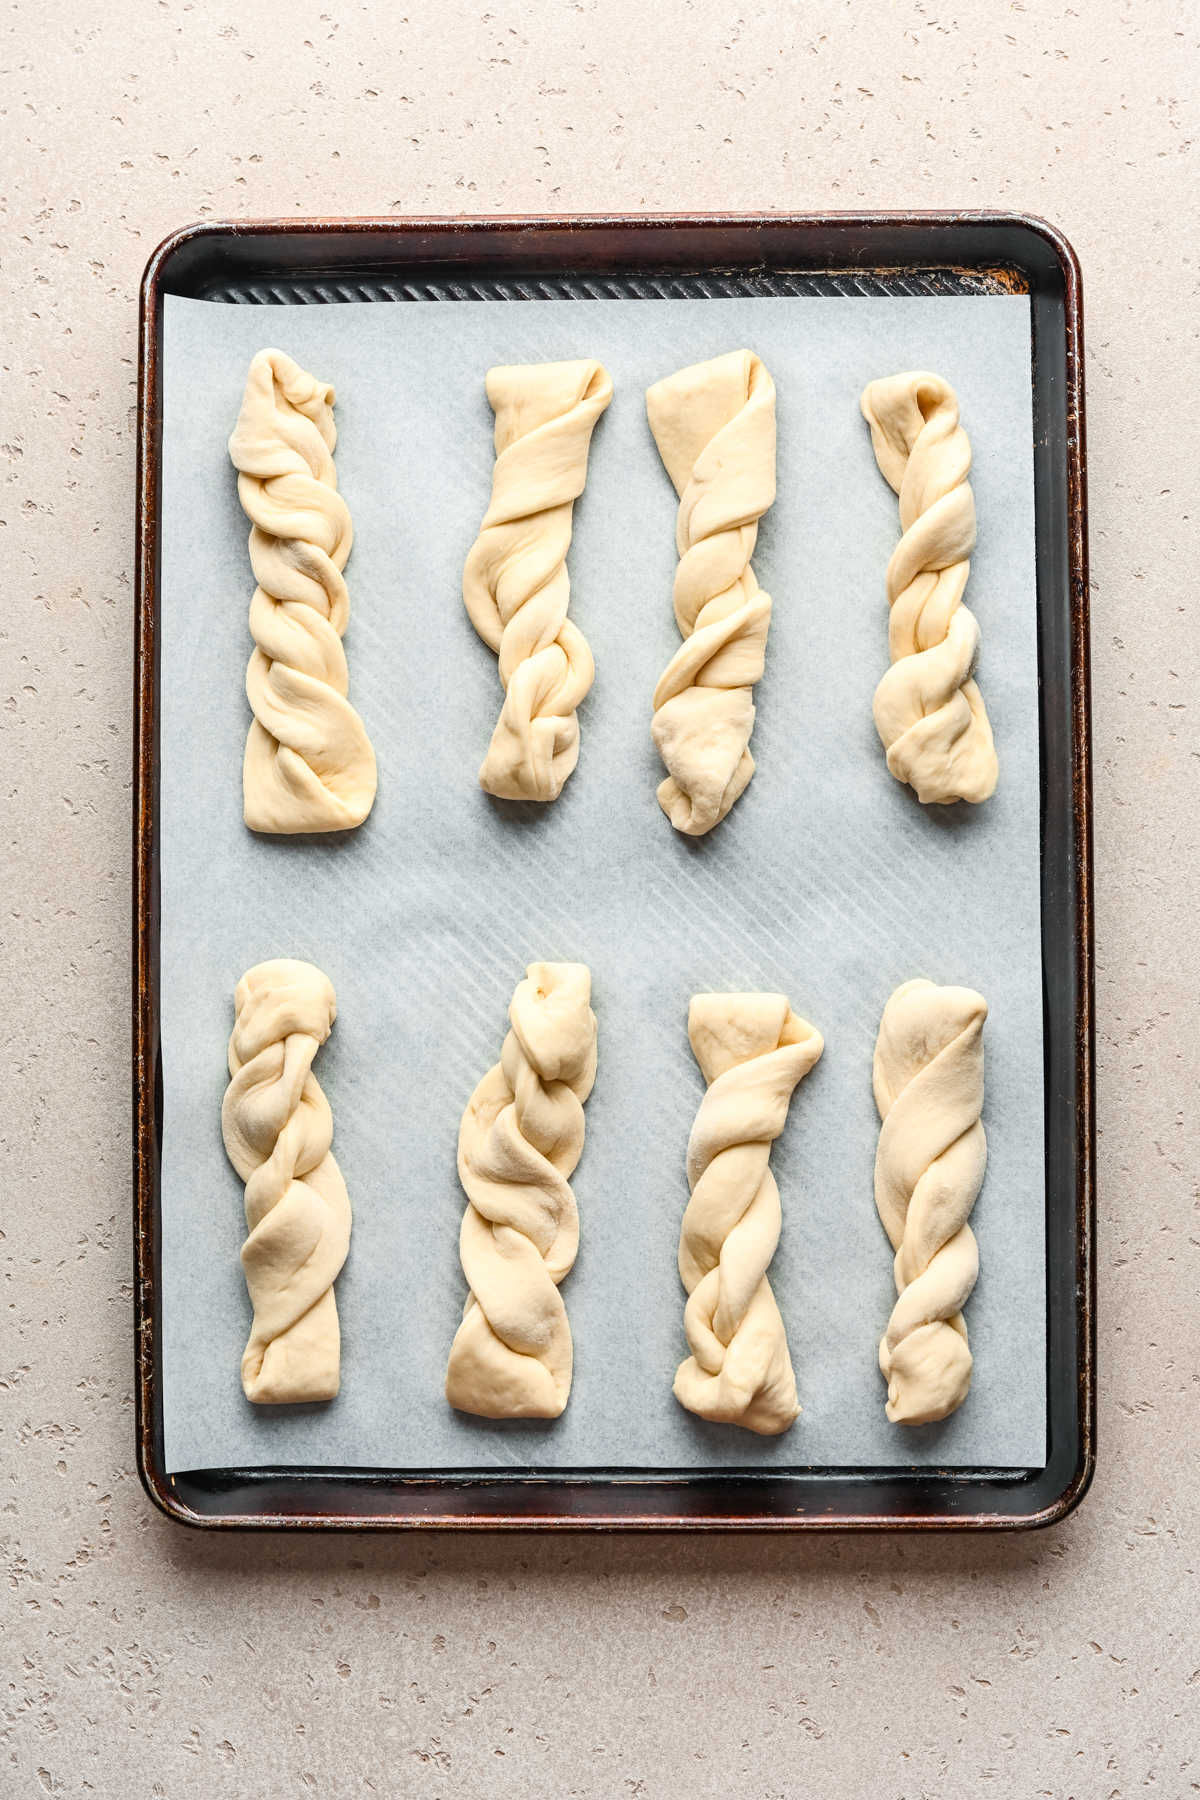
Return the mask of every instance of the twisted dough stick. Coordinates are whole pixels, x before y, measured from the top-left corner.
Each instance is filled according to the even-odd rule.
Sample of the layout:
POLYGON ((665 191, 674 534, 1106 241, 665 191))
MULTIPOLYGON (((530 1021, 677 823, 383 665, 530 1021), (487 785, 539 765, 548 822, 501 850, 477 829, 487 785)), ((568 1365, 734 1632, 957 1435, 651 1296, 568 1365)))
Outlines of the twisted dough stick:
POLYGON ((557 1417, 564 1411, 571 1388, 573 1353, 571 1332, 558 1286, 573 1265, 578 1247, 578 1214, 570 1181, 584 1145, 584 1104, 592 1088, 596 1066, 596 1021, 590 1007, 590 971, 579 963, 533 963, 513 994, 501 1059, 478 1084, 461 1119, 458 1154, 459 1178, 470 1202, 462 1221, 459 1256, 471 1291, 449 1355, 445 1393, 452 1407, 487 1417, 557 1417))
POLYGON ((983 801, 995 790, 998 769, 989 717, 972 674, 979 646, 979 623, 962 601, 976 538, 975 500, 968 478, 971 461, 970 442, 960 424, 955 391, 936 374, 909 373, 871 382, 860 397, 878 466, 899 499, 902 536, 887 567, 891 667, 878 684, 872 708, 892 775, 914 787, 921 802, 983 801))
POLYGON ((242 1361, 242 1382, 247 1398, 256 1402, 316 1401, 334 1398, 339 1388, 340 1335, 333 1285, 347 1254, 352 1216, 345 1184, 331 1151, 332 1119, 328 1102, 310 1070, 314 1056, 329 1034, 337 1011, 334 990, 327 977, 309 962, 281 959, 258 964, 242 976, 235 993, 236 1019, 227 1054, 231 1078, 222 1106, 222 1130, 227 1155, 245 1185, 245 1211, 249 1235, 240 1252, 255 1316, 242 1361))
POLYGON ((887 1418, 914 1425, 941 1419, 961 1406, 969 1390, 972 1362, 962 1310, 978 1274, 978 1249, 968 1219, 985 1174, 986 1140, 980 1117, 983 1098, 983 1026, 988 1007, 978 992, 919 979, 904 984, 893 993, 883 1012, 874 1058, 874 1091, 881 1122, 875 1170, 875 1203, 896 1254, 894 1268, 898 1297, 879 1349, 880 1368, 888 1381, 887 1418))
POLYGON ((684 640, 661 677, 654 692, 653 738, 669 773, 658 788, 658 800, 676 830, 700 836, 723 819, 747 785, 756 767, 748 746, 755 715, 751 689, 762 674, 772 600, 759 588, 750 564, 760 518, 775 500, 775 385, 760 359, 745 349, 682 370, 652 386, 646 394, 649 423, 665 467, 680 498, 676 532, 679 560, 674 583, 674 614, 684 640))
POLYGON ((822 1035, 792 1011, 782 994, 697 994, 689 1008, 689 1039, 708 1086, 690 1134, 686 1167, 692 1195, 683 1217, 678 1256, 679 1273, 689 1295, 684 1324, 692 1354, 677 1370, 673 1391, 684 1406, 707 1419, 738 1424, 767 1436, 785 1432, 800 1412, 784 1326, 766 1274, 782 1225, 779 1192, 768 1165, 771 1144, 782 1130, 793 1091, 823 1053, 822 1035))
POLYGON ((495 417, 495 462, 490 504, 464 567, 463 598, 474 628, 497 655, 506 698, 478 779, 486 791, 503 799, 556 800, 579 759, 579 728, 576 709, 593 684, 594 666, 588 643, 567 616, 570 583, 565 562, 572 535, 573 504, 584 489, 591 434, 612 396, 611 377, 597 361, 585 360, 490 369, 485 386, 495 417))
POLYGON ((353 542, 350 514, 337 489, 332 387, 317 381, 280 350, 263 350, 251 362, 240 415, 229 442, 242 507, 251 521, 250 559, 257 584, 248 621, 256 646, 247 669, 246 690, 254 715, 246 743, 243 772, 244 818, 250 829, 276 834, 338 830, 359 825, 371 810, 376 790, 376 759, 360 717, 347 700, 348 672, 342 642, 349 615, 349 598, 342 572, 353 542))

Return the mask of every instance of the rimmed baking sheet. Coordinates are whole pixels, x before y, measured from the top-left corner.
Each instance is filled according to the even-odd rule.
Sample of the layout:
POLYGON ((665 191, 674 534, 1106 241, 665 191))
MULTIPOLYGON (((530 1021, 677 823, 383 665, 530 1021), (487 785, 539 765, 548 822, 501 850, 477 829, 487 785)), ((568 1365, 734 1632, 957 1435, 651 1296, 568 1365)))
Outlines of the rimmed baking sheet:
POLYGON ((921 298, 699 297, 240 308, 166 296, 162 343, 161 696, 162 1382, 166 1469, 283 1466, 449 1470, 783 1471, 790 1468, 1040 1468, 1046 1460, 1045 1231, 1037 655, 1029 298, 1015 295, 921 298), (353 513, 351 690, 380 758, 380 796, 368 825, 339 841, 255 839, 239 817, 250 566, 226 446, 250 355, 276 341, 337 389, 339 482, 353 513), (446 1352, 462 1302, 454 1144, 461 1105, 499 1048, 508 998, 528 959, 563 956, 592 965, 601 1064, 576 1186, 583 1228, 580 1258, 564 1289, 576 1341, 575 1389, 562 1421, 492 1426, 453 1414, 440 1393, 446 1352), (644 387, 676 366, 746 343, 764 357, 779 390, 779 497, 761 530, 755 571, 776 602, 753 744, 759 772, 727 822, 698 844, 674 834, 653 799, 660 768, 647 732, 652 685, 678 640, 671 612, 674 498, 644 420, 644 387), (784 1235, 770 1275, 787 1323, 804 1414, 774 1441, 694 1421, 671 1398, 671 1375, 685 1348, 674 1252, 685 1192, 682 1150, 703 1087, 686 1042, 687 996, 698 988, 777 987, 825 1033, 826 1057, 798 1092, 772 1162, 783 1194, 784 1235), (326 1409, 253 1409, 236 1374, 249 1314, 239 1266, 241 1190, 220 1146, 219 1115, 233 985, 247 965, 278 953, 311 957, 335 980, 340 1019, 318 1063, 356 1216, 351 1254, 339 1283, 344 1391, 326 1409), (482 376, 491 362, 598 355, 617 390, 597 433, 571 554, 572 612, 597 657, 577 773, 553 808, 498 807, 474 783, 500 700, 494 658, 475 637, 459 600, 462 561, 486 504, 493 451, 482 376), (976 985, 986 996, 988 1178, 974 1215, 982 1272, 967 1314, 977 1369, 969 1403, 944 1425, 903 1432, 886 1423, 874 1349, 891 1303, 890 1255, 870 1195, 876 1128, 869 1069, 878 1014, 892 987, 915 972, 976 985), (883 570, 898 533, 895 501, 876 470, 857 397, 866 378, 910 366, 934 367, 957 387, 972 444, 980 536, 967 595, 984 632, 979 675, 997 737, 1002 782, 983 808, 924 809, 886 773, 869 706, 887 652, 883 570))

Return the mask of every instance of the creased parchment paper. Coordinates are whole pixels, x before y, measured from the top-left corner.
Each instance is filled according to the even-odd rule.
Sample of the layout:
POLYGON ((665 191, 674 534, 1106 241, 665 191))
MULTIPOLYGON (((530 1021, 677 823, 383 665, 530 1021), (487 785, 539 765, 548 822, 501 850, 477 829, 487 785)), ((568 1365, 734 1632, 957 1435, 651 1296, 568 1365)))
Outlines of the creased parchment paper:
POLYGON ((168 298, 165 317, 161 676, 164 1411, 167 1468, 321 1465, 422 1469, 964 1466, 1031 1467, 1045 1463, 1043 1082, 1039 918, 1039 792, 1029 307, 1022 297, 776 298, 239 306, 168 298), (337 389, 337 467, 357 535, 349 565, 351 693, 379 756, 379 797, 367 825, 342 839, 256 839, 240 820, 251 567, 226 444, 252 353, 275 343, 337 389), (465 1295, 457 1254, 456 1125, 473 1085, 499 1053, 512 986, 534 958, 584 960, 592 967, 601 1059, 575 1186, 582 1219, 581 1255, 564 1288, 575 1339, 575 1390, 561 1420, 497 1425, 454 1415, 441 1394, 445 1360, 465 1295), (675 834, 654 800, 661 769, 649 733, 653 684, 679 641, 672 613, 675 499, 644 419, 645 386, 682 365, 745 344, 762 356, 778 385, 778 499, 761 528, 754 568, 775 603, 753 742, 759 772, 727 821, 698 843, 675 834), (708 988, 780 989, 826 1036, 825 1058, 798 1091, 774 1156, 785 1225, 770 1276, 786 1322, 804 1413, 787 1435, 771 1440, 695 1420, 672 1399, 672 1375, 685 1350, 676 1255, 688 1131, 703 1089, 685 1037, 689 995, 708 988), (336 984, 340 1017, 317 1064, 354 1210, 352 1248, 337 1289, 343 1332, 342 1395, 324 1408, 254 1409, 243 1399, 237 1371, 250 1317, 241 1270, 242 1188, 223 1153, 219 1121, 234 984, 250 964, 275 955, 311 958, 336 984), (545 808, 496 804, 475 783, 501 699, 494 655, 476 638, 459 599, 462 565, 487 503, 493 454, 483 375, 490 364, 588 355, 608 365, 616 396, 597 429, 570 558, 572 614, 594 649, 598 678, 581 711, 581 763, 558 803, 545 808), (873 1205, 872 1049, 881 1009, 895 985, 918 972, 986 995, 988 1177, 974 1214, 982 1271, 967 1314, 976 1367, 969 1402, 941 1427, 890 1427, 875 1352, 892 1303, 891 1255, 873 1205), (967 596, 983 627, 979 678, 995 731, 1002 778, 982 808, 924 809, 888 773, 871 718, 871 694, 887 662, 884 568, 898 535, 897 504, 877 471, 857 398, 867 378, 927 366, 953 382, 972 442, 980 533, 967 596))

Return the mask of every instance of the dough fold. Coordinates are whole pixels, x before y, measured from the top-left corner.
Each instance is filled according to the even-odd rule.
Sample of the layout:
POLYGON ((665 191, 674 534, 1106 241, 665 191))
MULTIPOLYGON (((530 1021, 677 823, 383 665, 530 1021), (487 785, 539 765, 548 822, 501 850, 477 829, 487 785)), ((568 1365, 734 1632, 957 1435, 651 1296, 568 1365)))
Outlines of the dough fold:
POLYGON ((676 527, 678 562, 674 586, 674 616, 684 640, 654 689, 652 735, 668 773, 657 790, 660 804, 676 830, 702 836, 724 818, 747 785, 756 767, 748 747, 755 716, 751 689, 762 674, 772 600, 759 588, 750 564, 760 519, 775 498, 776 432, 774 383, 763 363, 749 350, 738 350, 681 370, 648 388, 646 399, 650 428, 680 501, 676 527))
POLYGON ((257 964, 242 977, 235 992, 236 1017, 228 1052, 230 1079, 222 1106, 222 1132, 227 1155, 245 1185, 245 1213, 249 1234, 240 1252, 253 1311, 252 1329, 242 1360, 242 1382, 247 1399, 263 1404, 333 1399, 339 1389, 340 1335, 333 1285, 348 1251, 352 1213, 344 1182, 331 1150, 333 1120, 328 1103, 310 1068, 317 1051, 328 1037, 337 1012, 334 990, 326 975, 308 962, 282 959, 257 964))
POLYGON ((708 1087, 688 1139, 687 1172, 691 1196, 683 1217, 678 1254, 679 1272, 688 1296, 684 1325, 692 1353, 677 1370, 673 1391, 683 1406, 709 1420, 740 1425, 764 1435, 778 1435, 791 1425, 800 1412, 784 1326, 766 1274, 782 1228, 780 1198, 769 1164, 770 1146, 783 1129, 793 1090, 823 1054, 822 1035, 792 1011, 782 994, 697 994, 689 1008, 689 1040, 708 1087))
POLYGON ((450 1353, 445 1386, 447 1401, 458 1410, 492 1418, 560 1416, 566 1405, 572 1381, 573 1344, 559 1285, 574 1264, 579 1238, 578 1212, 570 1180, 584 1146, 584 1104, 595 1080, 597 1023, 590 1006, 591 972, 581 963, 533 963, 513 994, 501 1059, 476 1086, 461 1120, 458 1150, 458 1175, 469 1201, 460 1233, 460 1258, 470 1291, 450 1353))
POLYGON ((249 552, 256 583, 248 621, 256 646, 247 668, 246 691, 254 716, 246 742, 243 770, 244 818, 251 830, 274 834, 335 831, 359 825, 372 809, 377 779, 375 756, 361 719, 348 700, 348 671, 342 641, 349 617, 349 599, 343 572, 354 539, 349 511, 337 488, 333 387, 315 380, 281 350, 267 349, 254 356, 228 453, 238 471, 238 498, 251 524, 249 552))
POLYGON ((585 486, 591 432, 613 396, 608 372, 593 359, 491 368, 485 386, 495 417, 495 461, 490 505, 464 567, 463 600, 476 631, 497 655, 506 697, 479 775, 480 786, 497 797, 548 802, 558 798, 580 754, 577 707, 592 686, 594 665, 586 640, 567 615, 570 588, 566 559, 572 535, 573 505, 585 486))
POLYGON ((886 568, 891 666, 877 686, 872 708, 892 775, 912 786, 923 803, 980 802, 991 795, 997 785, 998 769, 990 721, 973 674, 980 638, 978 620, 962 601, 976 538, 975 503, 969 479, 971 453, 954 390, 938 375, 914 371, 871 382, 861 395, 861 410, 870 427, 877 466, 898 496, 902 536, 886 568))
POLYGON ((968 1220, 984 1177, 987 1153, 981 1115, 984 1087, 982 1028, 988 1012, 985 1000, 973 990, 916 979, 894 991, 883 1011, 874 1058, 874 1092, 881 1123, 875 1168, 876 1207, 895 1251, 894 1272, 898 1297, 879 1348, 879 1365, 888 1382, 887 1417, 893 1422, 916 1425, 942 1419, 964 1403, 970 1384, 972 1361, 962 1309, 978 1277, 978 1248, 968 1220))

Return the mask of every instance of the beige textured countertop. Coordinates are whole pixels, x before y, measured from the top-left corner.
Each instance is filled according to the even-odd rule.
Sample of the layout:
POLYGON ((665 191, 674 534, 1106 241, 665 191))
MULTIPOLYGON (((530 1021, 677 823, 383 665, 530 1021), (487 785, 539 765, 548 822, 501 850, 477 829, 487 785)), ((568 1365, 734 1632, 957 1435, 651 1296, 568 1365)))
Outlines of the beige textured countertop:
POLYGON ((0 21, 3 337, 0 346, 0 763, 4 813, 3 1349, 0 1353, 4 1606, 0 1792, 209 1800, 325 1795, 856 1800, 982 1795, 1174 1800, 1200 1787, 1196 1131, 1197 505, 1197 13, 1181 2, 757 0, 734 4, 575 0, 370 6, 359 0, 123 0, 26 4, 0 21), (1010 206, 1046 214, 1075 242, 1087 293, 1098 932, 1101 1376, 1099 1473, 1079 1514, 1045 1535, 998 1539, 200 1538, 165 1521, 148 1504, 133 1468, 129 1132, 129 801, 136 288, 147 254, 168 231, 196 217, 450 211, 764 207, 1010 206))

